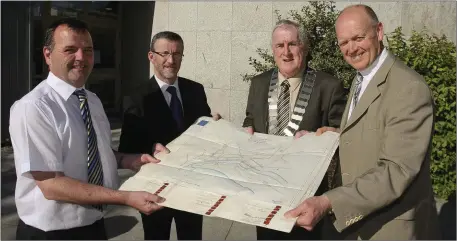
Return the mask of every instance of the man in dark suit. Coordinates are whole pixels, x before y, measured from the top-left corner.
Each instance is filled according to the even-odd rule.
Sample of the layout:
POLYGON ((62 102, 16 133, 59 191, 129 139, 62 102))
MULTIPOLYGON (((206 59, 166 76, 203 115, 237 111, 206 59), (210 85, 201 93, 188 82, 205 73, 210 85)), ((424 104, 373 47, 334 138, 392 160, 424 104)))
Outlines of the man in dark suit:
MULTIPOLYGON (((124 106, 125 110, 119 150, 128 153, 136 153, 140 150, 146 153, 152 153, 155 148, 155 143, 162 143, 166 145, 181 134, 201 116, 212 116, 202 84, 177 76, 180 68, 184 49, 183 39, 177 34, 167 31, 156 33, 152 40, 148 57, 154 68, 154 75, 150 80, 143 83, 129 96, 125 98, 124 106)), ((144 229, 144 240, 169 240, 172 220, 175 219, 178 239, 195 240, 202 240, 202 216, 195 214, 169 208, 164 208, 153 215, 141 215, 144 229)), ((221 117, 217 113, 213 118, 217 120, 221 117)))
MULTIPOLYGON (((321 125, 339 127, 346 102, 345 92, 342 82, 329 74, 309 68, 306 61, 308 53, 309 44, 303 27, 294 22, 287 20, 280 20, 272 32, 272 48, 275 62, 278 68, 267 71, 254 77, 251 82, 245 118, 243 125, 250 133, 256 132, 287 136, 294 136, 296 132, 301 130, 316 131, 321 125)), ((297 227, 293 229, 291 233, 284 233, 260 227, 257 227, 257 239, 261 240, 272 239, 320 239, 320 224, 311 232, 297 227)), ((328 173, 318 189, 317 194, 322 193, 329 189, 329 181, 332 177, 338 163, 338 159, 334 158, 328 173)))

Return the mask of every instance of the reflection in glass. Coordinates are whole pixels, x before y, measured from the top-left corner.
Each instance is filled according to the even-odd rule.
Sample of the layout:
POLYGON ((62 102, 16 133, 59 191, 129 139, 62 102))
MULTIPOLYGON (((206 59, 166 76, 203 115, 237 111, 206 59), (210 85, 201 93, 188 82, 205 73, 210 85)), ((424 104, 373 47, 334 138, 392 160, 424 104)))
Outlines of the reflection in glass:
POLYGON ((116 42, 116 29, 108 29, 92 28, 92 36, 94 47, 94 52, 96 55, 98 61, 95 64, 94 68, 115 68, 116 52, 115 44, 116 42))
POLYGON ((41 17, 42 15, 42 3, 40 2, 36 2, 32 3, 32 13, 34 17, 41 17))
POLYGON ((89 7, 89 15, 103 16, 105 17, 116 18, 117 16, 119 3, 115 1, 92 1, 89 7))
POLYGON ((53 16, 72 17, 76 17, 83 12, 85 2, 76 2, 53 1, 51 4, 50 15, 53 16))

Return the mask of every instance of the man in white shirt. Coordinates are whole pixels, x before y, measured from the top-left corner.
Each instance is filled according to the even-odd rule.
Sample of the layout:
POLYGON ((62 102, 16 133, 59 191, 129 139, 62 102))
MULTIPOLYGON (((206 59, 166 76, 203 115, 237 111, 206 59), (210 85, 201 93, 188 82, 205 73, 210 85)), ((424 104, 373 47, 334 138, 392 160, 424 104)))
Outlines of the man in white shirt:
POLYGON ((333 225, 341 234, 337 239, 377 239, 382 240, 439 239, 437 214, 435 206, 430 174, 431 145, 434 127, 434 110, 432 94, 423 77, 406 65, 383 46, 383 25, 369 6, 358 4, 344 8, 338 17, 335 26, 339 46, 345 60, 349 64, 357 71, 343 116, 340 129, 325 126, 316 131, 318 135, 326 131, 335 131, 340 133, 340 161, 342 186, 326 192, 322 195, 307 199, 298 207, 285 214, 291 217, 298 217, 296 224, 306 229, 312 229, 319 220, 329 212, 334 219, 333 225))
MULTIPOLYGON (((17 180, 15 198, 18 214, 20 219, 16 235, 16 239, 107 239, 104 226, 103 217, 106 204, 128 205, 144 213, 149 214, 161 208, 157 203, 163 202, 163 198, 146 192, 131 192, 117 191, 119 184, 117 168, 126 168, 139 171, 140 166, 146 163, 159 161, 147 154, 125 154, 113 151, 110 146, 111 136, 109 123, 100 100, 93 92, 83 89, 94 63, 93 44, 86 24, 76 19, 62 19, 53 23, 46 32, 43 54, 50 69, 48 77, 29 93, 12 105, 10 119, 10 132, 14 153, 17 180)), ((169 152, 162 145, 158 144, 155 150, 169 152)))

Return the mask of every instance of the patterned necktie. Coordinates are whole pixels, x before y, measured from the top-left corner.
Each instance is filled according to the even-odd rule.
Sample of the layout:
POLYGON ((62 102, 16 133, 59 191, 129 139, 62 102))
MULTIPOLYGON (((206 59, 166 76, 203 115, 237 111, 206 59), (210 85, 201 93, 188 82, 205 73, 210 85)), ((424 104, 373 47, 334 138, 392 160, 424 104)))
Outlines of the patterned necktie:
POLYGON ((289 121, 290 115, 290 94, 289 90, 290 86, 288 80, 284 80, 281 84, 281 91, 278 100, 278 104, 277 129, 276 135, 284 136, 286 134, 282 131, 287 127, 289 121))
POLYGON ((176 88, 173 86, 169 86, 167 89, 167 93, 168 91, 171 95, 170 108, 172 112, 173 117, 175 120, 177 124, 178 128, 179 131, 183 131, 184 127, 183 112, 181 102, 178 97, 176 88))
POLYGON ((357 73, 357 77, 355 87, 355 91, 353 97, 353 108, 355 108, 359 99, 359 97, 361 89, 361 84, 363 80, 363 76, 358 72, 357 73))
MULTIPOLYGON (((92 123, 89 106, 87 100, 87 95, 84 89, 76 90, 74 93, 78 98, 80 102, 80 112, 85 124, 87 130, 88 138, 88 156, 87 160, 88 170, 88 183, 103 186, 103 173, 102 166, 98 150, 97 143, 97 137, 94 129, 92 123)), ((102 205, 92 205, 97 209, 101 211, 103 210, 102 205)))

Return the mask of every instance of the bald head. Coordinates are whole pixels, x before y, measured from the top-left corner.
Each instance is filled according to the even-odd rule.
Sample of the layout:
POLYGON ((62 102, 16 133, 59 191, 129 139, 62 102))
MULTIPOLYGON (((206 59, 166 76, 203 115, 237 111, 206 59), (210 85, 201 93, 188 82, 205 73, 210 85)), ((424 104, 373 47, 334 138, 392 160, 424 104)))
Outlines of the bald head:
POLYGON ((362 4, 355 4, 357 5, 353 5, 349 6, 342 10, 337 18, 337 24, 340 17, 346 17, 346 15, 353 15, 353 14, 362 16, 367 18, 364 20, 370 20, 372 25, 375 26, 379 23, 378 17, 372 8, 366 5, 362 4))
POLYGON ((358 71, 361 71, 369 67, 381 53, 383 49, 382 41, 383 37, 383 25, 379 22, 377 17, 373 10, 368 6, 359 4, 347 7, 341 12, 336 21, 335 28, 339 46, 345 60, 358 71))

